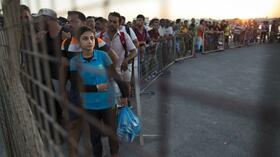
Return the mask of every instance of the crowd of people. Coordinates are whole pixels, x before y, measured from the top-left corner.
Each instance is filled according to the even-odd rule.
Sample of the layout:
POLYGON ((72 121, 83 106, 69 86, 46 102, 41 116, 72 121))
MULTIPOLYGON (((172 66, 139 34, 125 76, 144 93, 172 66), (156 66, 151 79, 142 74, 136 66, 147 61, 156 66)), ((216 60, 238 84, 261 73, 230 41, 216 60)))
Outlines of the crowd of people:
MULTIPOLYGON (((232 39, 235 46, 256 42, 279 41, 279 20, 272 20, 271 26, 267 20, 262 23, 253 20, 242 21, 238 19, 217 21, 215 20, 205 20, 201 19, 198 24, 194 17, 190 21, 179 19, 173 21, 166 19, 153 18, 147 23, 145 15, 140 14, 132 21, 127 22, 125 17, 116 12, 110 12, 108 17, 85 16, 85 14, 79 11, 68 11, 66 18, 57 16, 57 14, 54 10, 45 8, 39 10, 38 13, 32 14, 28 6, 21 5, 20 16, 22 26, 21 45, 21 67, 24 72, 34 78, 40 81, 62 97, 60 101, 56 100, 53 107, 48 104, 52 103, 45 97, 46 111, 51 115, 52 107, 55 111, 55 120, 60 124, 67 128, 70 137, 79 144, 81 133, 85 128, 84 120, 81 114, 86 113, 103 123, 111 131, 107 135, 109 138, 110 152, 112 157, 119 157, 119 143, 116 131, 116 126, 117 106, 131 105, 131 99, 134 75, 134 67, 137 62, 135 58, 138 56, 141 64, 146 64, 145 57, 148 49, 152 49, 156 52, 157 46, 159 42, 163 42, 168 46, 168 41, 172 40, 179 36, 183 36, 188 40, 184 40, 189 51, 195 41, 195 52, 200 53, 208 41, 212 42, 217 46, 218 36, 207 36, 207 34, 222 32, 224 39, 225 47, 228 48, 232 39), (47 66, 44 65, 46 58, 42 57, 38 63, 34 56, 29 53, 35 51, 48 55, 47 66), (69 110, 69 103, 75 108, 69 110)), ((89 124, 90 139, 93 149, 93 153, 95 157, 101 157, 103 149, 101 139, 103 135, 99 124, 95 125, 89 124)), ((22 81, 26 90, 35 101, 39 96, 39 89, 26 77, 22 76, 22 81)), ((70 143, 68 150, 71 157, 78 155, 77 147, 70 143)), ((158 62, 157 55, 153 53, 153 62, 158 62)), ((3 16, 0 17, 1 28, 4 28, 3 16)))

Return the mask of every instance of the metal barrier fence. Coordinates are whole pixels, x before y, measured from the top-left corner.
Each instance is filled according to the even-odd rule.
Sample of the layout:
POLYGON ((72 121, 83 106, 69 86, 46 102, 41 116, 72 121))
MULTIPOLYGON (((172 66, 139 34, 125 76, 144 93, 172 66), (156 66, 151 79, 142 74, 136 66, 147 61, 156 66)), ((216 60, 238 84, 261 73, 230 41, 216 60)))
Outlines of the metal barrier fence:
POLYGON ((218 51, 224 50, 225 44, 225 39, 224 32, 222 31, 217 31, 209 32, 210 31, 203 33, 203 46, 202 46, 203 48, 202 53, 208 53, 218 51))
POLYGON ((186 34, 177 34, 173 37, 168 37, 168 39, 163 39, 159 41, 153 45, 146 48, 145 53, 144 59, 140 64, 140 71, 141 89, 142 93, 152 82, 152 81, 159 77, 162 72, 163 72, 173 64, 177 61, 188 58, 193 57, 193 49, 194 45, 193 38, 189 33, 184 33, 186 34))
POLYGON ((233 48, 245 46, 256 44, 261 42, 260 37, 260 32, 258 30, 249 27, 245 30, 241 31, 240 34, 238 34, 232 33, 232 34, 229 38, 228 48, 233 48))
POLYGON ((190 33, 186 33, 184 34, 178 34, 175 36, 176 46, 176 59, 174 60, 178 61, 183 59, 192 57, 194 52, 194 41, 193 37, 190 33))

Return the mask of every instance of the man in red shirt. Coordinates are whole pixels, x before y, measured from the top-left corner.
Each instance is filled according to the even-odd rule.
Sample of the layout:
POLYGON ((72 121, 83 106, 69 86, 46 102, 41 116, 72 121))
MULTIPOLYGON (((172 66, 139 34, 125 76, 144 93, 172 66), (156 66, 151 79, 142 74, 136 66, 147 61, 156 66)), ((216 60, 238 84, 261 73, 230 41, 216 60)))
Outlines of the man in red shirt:
POLYGON ((157 73, 159 69, 157 55, 158 44, 159 46, 158 42, 160 38, 159 30, 159 19, 155 18, 150 21, 150 27, 152 27, 152 29, 148 31, 148 33, 151 39, 151 45, 149 49, 151 50, 149 55, 151 56, 149 62, 149 69, 153 69, 152 76, 157 74, 155 73, 157 73))
POLYGON ((152 29, 148 31, 148 33, 150 37, 153 42, 157 42, 159 39, 159 35, 160 37, 159 33, 158 28, 159 30, 159 19, 155 18, 150 21, 150 25, 152 28, 152 29))
POLYGON ((141 14, 137 16, 136 27, 135 25, 134 31, 137 37, 139 43, 140 49, 140 54, 141 60, 143 63, 144 59, 144 56, 146 44, 149 40, 149 36, 147 31, 144 26, 145 17, 141 14))

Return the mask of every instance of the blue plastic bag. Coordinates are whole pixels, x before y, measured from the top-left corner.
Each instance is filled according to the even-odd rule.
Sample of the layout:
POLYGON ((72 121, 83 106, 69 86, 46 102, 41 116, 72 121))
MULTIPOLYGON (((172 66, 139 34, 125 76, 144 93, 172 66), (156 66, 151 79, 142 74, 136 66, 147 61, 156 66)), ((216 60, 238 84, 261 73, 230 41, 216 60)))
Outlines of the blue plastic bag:
POLYGON ((125 106, 126 107, 119 108, 119 111, 117 119, 117 134, 122 141, 129 142, 131 143, 135 138, 135 137, 139 135, 141 127, 140 128, 140 123, 139 119, 133 112, 129 107, 125 106))

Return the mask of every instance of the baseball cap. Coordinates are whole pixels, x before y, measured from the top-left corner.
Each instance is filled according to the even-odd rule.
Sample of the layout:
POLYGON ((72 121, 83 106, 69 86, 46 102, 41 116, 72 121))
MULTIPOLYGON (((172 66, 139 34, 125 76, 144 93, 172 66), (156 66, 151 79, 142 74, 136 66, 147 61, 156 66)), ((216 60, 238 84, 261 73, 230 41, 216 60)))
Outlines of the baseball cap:
POLYGON ((36 16, 38 17, 41 16, 46 16, 50 17, 54 19, 57 19, 57 15, 55 11, 51 9, 46 8, 42 8, 42 10, 41 8, 36 16))

